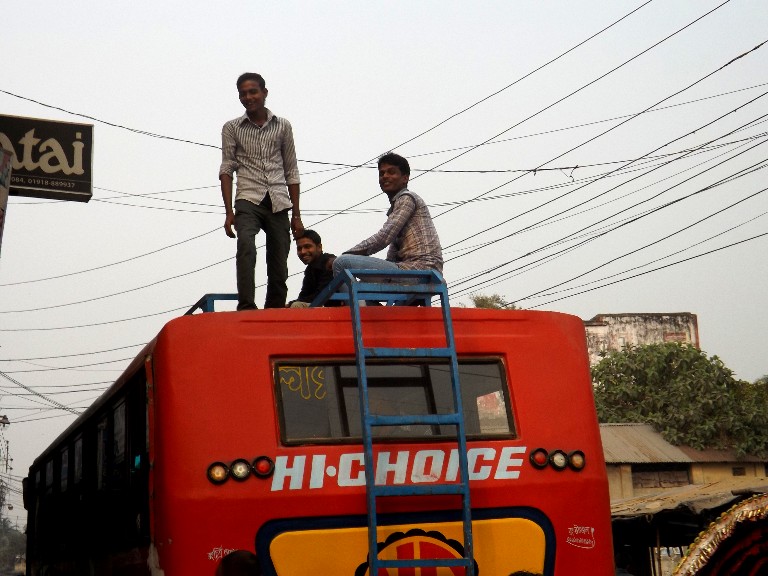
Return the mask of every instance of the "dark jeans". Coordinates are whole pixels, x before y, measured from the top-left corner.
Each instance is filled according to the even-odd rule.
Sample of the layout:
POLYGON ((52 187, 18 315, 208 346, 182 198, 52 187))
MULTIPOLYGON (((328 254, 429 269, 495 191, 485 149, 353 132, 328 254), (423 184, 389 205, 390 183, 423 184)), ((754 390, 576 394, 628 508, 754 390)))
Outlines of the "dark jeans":
POLYGON ((274 214, 268 206, 254 204, 246 200, 236 200, 235 205, 235 228, 237 235, 237 251, 236 258, 238 301, 238 310, 251 309, 255 308, 255 298, 256 236, 262 228, 266 235, 267 287, 264 308, 281 308, 285 306, 287 294, 286 282, 288 274, 287 259, 291 246, 288 209, 274 214))

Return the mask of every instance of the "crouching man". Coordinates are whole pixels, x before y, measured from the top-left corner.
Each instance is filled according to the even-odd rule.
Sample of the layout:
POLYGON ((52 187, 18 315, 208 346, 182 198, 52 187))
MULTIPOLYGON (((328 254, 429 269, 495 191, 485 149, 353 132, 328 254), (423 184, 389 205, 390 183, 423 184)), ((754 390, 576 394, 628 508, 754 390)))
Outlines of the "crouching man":
POLYGON ((325 286, 330 282, 333 276, 332 263, 335 258, 333 254, 323 252, 320 234, 312 230, 304 230, 295 237, 297 254, 299 258, 306 266, 302 287, 297 299, 289 302, 285 307, 294 308, 304 308, 308 306, 325 286))

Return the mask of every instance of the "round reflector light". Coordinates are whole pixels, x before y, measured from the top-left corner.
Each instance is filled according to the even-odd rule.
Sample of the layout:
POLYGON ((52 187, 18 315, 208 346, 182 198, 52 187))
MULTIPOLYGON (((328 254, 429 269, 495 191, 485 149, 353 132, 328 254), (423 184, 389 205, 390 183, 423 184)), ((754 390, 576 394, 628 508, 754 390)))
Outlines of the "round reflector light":
POLYGON ((229 475, 229 469, 224 463, 220 462, 214 462, 208 467, 207 472, 207 477, 211 482, 216 484, 220 484, 226 481, 229 475))
POLYGON ((537 448, 531 452, 529 456, 529 460, 533 466, 539 469, 543 469, 547 466, 549 459, 548 453, 545 449, 541 448, 537 448))
POLYGON ((260 456, 255 459, 252 466, 253 471, 258 477, 265 478, 269 476, 273 473, 274 469, 274 463, 269 457, 265 456, 260 456))
POLYGON ((564 470, 568 465, 568 457, 566 453, 561 450, 556 450, 551 453, 549 457, 549 461, 553 468, 559 471, 564 470))
POLYGON ((250 475, 251 469, 250 463, 246 460, 242 459, 238 459, 231 463, 230 472, 233 478, 237 480, 242 481, 246 479, 250 475))
POLYGON ((582 470, 585 465, 585 456, 583 452, 579 450, 575 450, 568 454, 568 461, 569 465, 573 470, 578 471, 582 470))

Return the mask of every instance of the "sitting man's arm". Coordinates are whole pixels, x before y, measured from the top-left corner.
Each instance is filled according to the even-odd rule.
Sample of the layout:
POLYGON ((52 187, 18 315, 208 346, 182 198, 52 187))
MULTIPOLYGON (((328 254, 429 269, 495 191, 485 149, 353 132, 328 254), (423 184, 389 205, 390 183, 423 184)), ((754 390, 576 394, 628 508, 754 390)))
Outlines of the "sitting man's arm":
POLYGON ((396 201, 390 214, 386 222, 377 233, 348 250, 344 252, 345 254, 370 255, 374 254, 385 248, 393 242, 416 210, 416 203, 410 195, 404 194, 396 201))

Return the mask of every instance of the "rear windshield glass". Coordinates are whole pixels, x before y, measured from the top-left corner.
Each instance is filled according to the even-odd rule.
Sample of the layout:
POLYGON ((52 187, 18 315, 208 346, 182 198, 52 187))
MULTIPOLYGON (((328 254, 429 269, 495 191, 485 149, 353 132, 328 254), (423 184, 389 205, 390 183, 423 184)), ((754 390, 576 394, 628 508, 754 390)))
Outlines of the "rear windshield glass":
MULTIPOLYGON (((282 440, 286 443, 319 443, 360 441, 361 425, 356 367, 354 363, 298 363, 293 361, 276 363, 275 377, 279 391, 282 440)), ((367 376, 371 414, 386 415, 444 414, 455 412, 449 365, 440 363, 389 362, 367 363, 367 376)), ((466 433, 467 437, 510 437, 515 433, 502 363, 498 361, 473 361, 459 361, 459 378, 466 433)), ((383 439, 421 439, 455 437, 455 425, 403 425, 373 428, 374 436, 383 439)))

